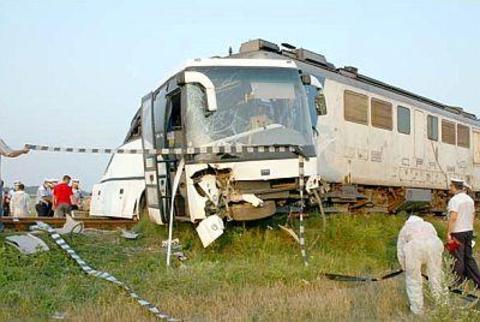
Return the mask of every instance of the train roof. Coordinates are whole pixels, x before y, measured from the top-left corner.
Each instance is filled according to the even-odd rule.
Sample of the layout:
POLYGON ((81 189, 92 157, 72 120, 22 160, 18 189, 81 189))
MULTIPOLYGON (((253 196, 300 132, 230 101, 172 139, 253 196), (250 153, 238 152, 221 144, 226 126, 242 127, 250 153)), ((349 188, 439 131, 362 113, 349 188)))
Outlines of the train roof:
POLYGON ((274 43, 260 39, 256 39, 241 44, 239 53, 227 57, 236 57, 241 58, 245 56, 249 53, 260 52, 265 52, 272 53, 310 65, 314 66, 321 69, 341 75, 345 77, 395 93, 435 107, 440 109, 474 121, 479 121, 476 115, 465 111, 460 107, 447 105, 431 99, 400 88, 395 86, 367 76, 359 73, 357 68, 352 66, 347 66, 338 68, 333 64, 327 61, 324 55, 303 48, 299 48, 283 42, 280 47, 274 43))

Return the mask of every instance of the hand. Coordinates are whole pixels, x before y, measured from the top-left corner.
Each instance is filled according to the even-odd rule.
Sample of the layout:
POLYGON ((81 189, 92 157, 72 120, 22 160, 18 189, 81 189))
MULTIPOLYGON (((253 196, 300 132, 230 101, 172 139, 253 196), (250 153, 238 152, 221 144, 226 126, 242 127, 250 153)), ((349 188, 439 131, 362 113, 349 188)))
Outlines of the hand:
POLYGON ((447 233, 447 242, 449 242, 449 243, 453 241, 453 239, 450 233, 447 233))

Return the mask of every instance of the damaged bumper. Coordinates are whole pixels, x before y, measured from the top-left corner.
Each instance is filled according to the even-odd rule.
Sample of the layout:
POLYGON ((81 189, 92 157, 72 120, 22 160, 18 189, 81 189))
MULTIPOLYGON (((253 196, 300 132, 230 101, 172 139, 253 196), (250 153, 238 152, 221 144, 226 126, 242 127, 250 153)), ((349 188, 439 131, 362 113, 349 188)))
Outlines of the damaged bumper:
MULTIPOLYGON (((187 211, 192 222, 198 221, 214 215, 230 220, 243 221, 257 220, 271 216, 275 214, 278 206, 284 206, 291 202, 298 200, 298 159, 288 159, 284 160, 264 161, 253 164, 246 162, 210 164, 201 166, 197 164, 186 167, 186 187, 187 211)), ((314 169, 314 159, 311 167, 306 166, 306 174, 311 175, 314 169)))

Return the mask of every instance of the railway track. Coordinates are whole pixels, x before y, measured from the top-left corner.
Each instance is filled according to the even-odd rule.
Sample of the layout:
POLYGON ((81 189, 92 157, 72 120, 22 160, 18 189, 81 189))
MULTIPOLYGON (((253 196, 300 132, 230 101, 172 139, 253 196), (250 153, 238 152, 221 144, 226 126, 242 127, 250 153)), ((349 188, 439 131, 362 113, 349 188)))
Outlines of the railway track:
MULTIPOLYGON (((4 224, 6 228, 12 228, 18 231, 27 231, 31 225, 36 224, 36 221, 41 221, 53 227, 62 227, 65 223, 66 218, 40 217, 23 217, 19 218, 7 217, 0 217, 0 222, 4 224)), ((139 222, 138 221, 129 219, 101 218, 83 217, 75 217, 74 220, 83 222, 85 228, 93 228, 109 230, 120 228, 130 228, 139 222)))

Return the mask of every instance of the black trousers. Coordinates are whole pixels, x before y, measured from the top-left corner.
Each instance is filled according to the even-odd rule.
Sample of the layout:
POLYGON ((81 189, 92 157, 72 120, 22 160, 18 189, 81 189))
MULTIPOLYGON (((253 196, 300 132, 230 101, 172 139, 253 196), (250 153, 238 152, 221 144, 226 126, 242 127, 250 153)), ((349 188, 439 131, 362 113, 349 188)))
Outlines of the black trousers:
POLYGON ((38 216, 45 217, 51 217, 53 216, 52 209, 51 205, 48 205, 44 203, 39 203, 35 205, 36 213, 37 211, 38 216))
POLYGON ((466 279, 471 279, 480 290, 480 272, 478 268, 477 264, 473 256, 472 249, 472 245, 473 231, 468 231, 466 232, 454 233, 450 234, 459 241, 461 245, 454 253, 453 255, 455 258, 455 263, 454 268, 455 272, 459 278, 458 282, 460 283, 466 279))

